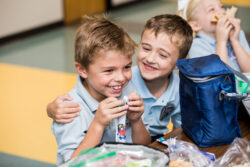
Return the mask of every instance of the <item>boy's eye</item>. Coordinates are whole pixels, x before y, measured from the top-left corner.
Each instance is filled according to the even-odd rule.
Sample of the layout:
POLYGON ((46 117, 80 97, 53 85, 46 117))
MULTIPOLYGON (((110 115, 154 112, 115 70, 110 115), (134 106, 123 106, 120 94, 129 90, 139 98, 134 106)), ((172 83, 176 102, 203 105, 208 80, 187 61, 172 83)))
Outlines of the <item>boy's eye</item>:
POLYGON ((104 72, 109 73, 113 71, 112 69, 107 69, 109 70, 105 70, 104 72))
POLYGON ((211 8, 207 11, 212 12, 214 11, 214 8, 211 8))
POLYGON ((168 56, 165 54, 160 54, 160 56, 166 58, 168 56))
POLYGON ((125 65, 125 69, 131 69, 131 65, 127 65, 126 67, 125 65))
POLYGON ((150 51, 150 48, 146 47, 143 47, 143 50, 150 51))
POLYGON ((164 51, 160 51, 162 52, 159 52, 159 54, 162 58, 166 58, 170 55, 166 52, 164 51))

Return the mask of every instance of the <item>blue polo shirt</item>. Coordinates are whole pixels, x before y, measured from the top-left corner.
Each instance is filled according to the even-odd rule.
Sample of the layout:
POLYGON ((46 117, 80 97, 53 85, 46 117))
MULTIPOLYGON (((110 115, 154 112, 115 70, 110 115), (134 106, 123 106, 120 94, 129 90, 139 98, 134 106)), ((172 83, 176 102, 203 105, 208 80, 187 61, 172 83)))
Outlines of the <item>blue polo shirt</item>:
MULTIPOLYGON (((81 109, 80 115, 74 119, 71 123, 63 124, 53 122, 52 126, 52 130, 55 136, 58 145, 57 156, 57 165, 60 165, 64 163, 69 160, 72 154, 79 145, 84 138, 98 108, 98 103, 88 92, 82 84, 79 75, 77 78, 77 82, 75 86, 68 94, 74 99, 72 101, 77 103, 80 105, 81 109)), ((116 131, 115 126, 115 121, 113 120, 110 125, 106 127, 101 142, 115 142, 115 135, 116 131)), ((132 143, 132 138, 131 133, 132 133, 130 125, 127 120, 126 127, 126 142, 132 143)), ((130 93, 133 91, 133 87, 130 82, 127 87, 124 88, 121 97, 130 93)))
MULTIPOLYGON (((205 56, 216 53, 216 39, 204 34, 197 34, 192 43, 189 53, 190 58, 200 57, 205 56)), ((229 41, 227 44, 228 62, 230 66, 234 69, 238 71, 241 71, 236 57, 233 50, 231 45, 229 41)), ((241 29, 239 36, 239 41, 242 46, 249 55, 250 53, 250 49, 244 33, 241 29)))
POLYGON ((171 73, 170 82, 167 89, 158 99, 153 96, 148 89, 143 79, 137 66, 136 66, 132 68, 132 82, 136 87, 137 93, 142 97, 144 104, 144 108, 143 121, 146 127, 149 131, 151 136, 162 135, 166 132, 168 131, 166 125, 168 125, 170 117, 172 117, 172 121, 174 125, 175 128, 180 126, 181 124, 180 104, 179 101, 179 77, 173 72, 171 73), (171 103, 175 105, 175 110, 173 111, 168 115, 161 121, 159 120, 161 111, 163 107, 167 105, 167 103, 171 103))

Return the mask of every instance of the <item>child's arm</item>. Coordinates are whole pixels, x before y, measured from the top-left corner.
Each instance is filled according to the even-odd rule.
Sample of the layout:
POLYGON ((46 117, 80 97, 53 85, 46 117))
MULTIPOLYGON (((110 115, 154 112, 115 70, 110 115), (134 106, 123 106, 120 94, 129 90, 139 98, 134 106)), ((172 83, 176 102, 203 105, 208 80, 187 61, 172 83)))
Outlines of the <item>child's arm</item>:
POLYGON ((140 96, 139 96, 134 92, 128 96, 129 100, 128 105, 128 111, 127 116, 130 121, 132 130, 132 138, 134 143, 147 145, 151 143, 151 138, 149 133, 145 127, 141 117, 144 111, 144 106, 143 101, 140 96))
POLYGON ((250 60, 250 56, 242 46, 239 40, 240 28, 241 30, 240 23, 240 19, 237 19, 233 18, 232 20, 231 18, 231 23, 232 23, 234 27, 230 32, 230 37, 229 35, 230 42, 234 51, 236 57, 240 68, 242 71, 243 72, 250 72, 250 65, 249 67, 250 60))
POLYGON ((94 118, 88 129, 88 131, 85 137, 77 148, 73 153, 71 157, 72 158, 76 157, 83 149, 85 149, 93 147, 99 144, 100 143, 103 136, 104 130, 110 123, 113 119, 117 118, 126 114, 126 110, 128 109, 128 105, 123 105, 125 101, 121 100, 117 100, 117 99, 113 97, 110 97, 100 102, 94 118))
POLYGON ((58 97, 52 102, 47 105, 47 115, 55 121, 55 122, 60 123, 68 123, 73 121, 73 119, 79 115, 79 111, 81 110, 79 104, 72 102, 64 102, 67 101, 71 101, 72 99, 69 94, 65 94, 58 97))
POLYGON ((229 20, 226 16, 224 16, 219 19, 216 26, 216 53, 224 63, 228 64, 228 59, 227 46, 227 42, 229 38, 229 33, 232 28, 232 25, 229 20))

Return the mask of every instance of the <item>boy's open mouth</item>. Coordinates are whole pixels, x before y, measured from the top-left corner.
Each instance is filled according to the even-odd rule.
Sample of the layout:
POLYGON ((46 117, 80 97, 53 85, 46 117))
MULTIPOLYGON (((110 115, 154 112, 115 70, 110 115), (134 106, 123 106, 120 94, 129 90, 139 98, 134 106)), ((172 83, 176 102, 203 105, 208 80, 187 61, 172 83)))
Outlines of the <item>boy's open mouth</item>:
POLYGON ((158 70, 156 68, 144 63, 143 65, 144 65, 145 70, 149 71, 153 71, 158 70))
POLYGON ((115 90, 119 90, 123 88, 122 87, 121 85, 117 86, 108 86, 111 88, 115 90))

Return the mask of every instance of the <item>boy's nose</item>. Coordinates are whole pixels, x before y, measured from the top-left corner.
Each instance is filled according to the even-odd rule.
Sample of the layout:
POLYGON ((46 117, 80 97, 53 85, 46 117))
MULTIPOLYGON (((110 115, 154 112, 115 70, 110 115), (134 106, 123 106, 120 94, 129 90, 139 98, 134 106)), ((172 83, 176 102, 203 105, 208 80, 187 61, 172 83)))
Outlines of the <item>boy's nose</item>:
POLYGON ((116 76, 115 77, 115 81, 119 82, 123 82, 125 79, 125 75, 121 72, 117 72, 116 76))
POLYGON ((148 61, 146 62, 153 63, 155 59, 155 55, 154 57, 155 53, 152 53, 148 55, 146 59, 148 61))

